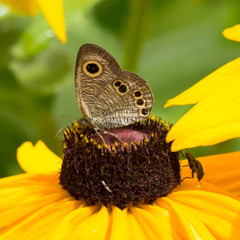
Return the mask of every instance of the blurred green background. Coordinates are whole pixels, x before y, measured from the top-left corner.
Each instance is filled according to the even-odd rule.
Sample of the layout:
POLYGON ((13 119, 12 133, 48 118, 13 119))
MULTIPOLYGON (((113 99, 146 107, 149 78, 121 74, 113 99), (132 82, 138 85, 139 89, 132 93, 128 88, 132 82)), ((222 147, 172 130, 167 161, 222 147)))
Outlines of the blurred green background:
MULTIPOLYGON (((172 123, 176 122, 191 106, 179 106, 163 109, 165 102, 180 93, 222 65, 238 57, 240 52, 240 44, 223 38, 221 33, 224 28, 240 23, 240 1, 236 0, 191 0, 130 0, 63 0, 68 41, 64 45, 58 40, 41 12, 35 17, 31 18, 14 14, 4 5, 0 3, 0 169, 0 177, 6 176, 22 172, 16 161, 16 149, 25 141, 32 141, 43 140, 51 150, 61 155, 62 132, 56 137, 57 131, 74 119, 81 116, 76 101, 74 83, 74 71, 77 52, 81 44, 92 43, 102 46, 116 57, 123 69, 132 70, 148 81, 154 95, 154 105, 152 113, 172 123), (67 117, 62 118, 63 115, 72 115, 67 117)), ((201 147, 192 150, 195 156, 199 156, 240 150, 239 140, 235 139, 215 146, 201 147)))

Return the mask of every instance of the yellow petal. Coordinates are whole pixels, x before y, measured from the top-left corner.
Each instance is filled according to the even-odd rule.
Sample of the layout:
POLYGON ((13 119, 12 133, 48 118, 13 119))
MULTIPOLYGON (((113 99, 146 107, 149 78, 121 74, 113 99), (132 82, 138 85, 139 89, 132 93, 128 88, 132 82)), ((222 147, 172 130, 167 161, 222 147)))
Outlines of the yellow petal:
POLYGON ((170 212, 166 209, 160 207, 155 204, 153 205, 145 205, 141 206, 141 208, 147 211, 151 214, 155 216, 159 223, 157 225, 162 227, 158 229, 163 232, 159 235, 162 236, 162 239, 169 239, 169 236, 171 236, 171 239, 179 239, 179 237, 175 230, 173 231, 172 226, 174 219, 171 218, 171 216, 170 212), (164 228, 164 232, 163 230, 164 228))
POLYGON ((205 146, 214 144, 233 138, 240 137, 240 111, 236 111, 240 105, 239 91, 240 89, 240 79, 233 79, 230 83, 225 85, 224 88, 220 88, 204 99, 202 100, 184 115, 174 126, 170 131, 167 137, 167 141, 175 140, 172 146, 172 150, 176 151, 181 149, 199 146, 205 146))
POLYGON ((226 64, 215 71, 182 93, 175 97, 167 101, 167 102, 164 107, 169 107, 175 105, 180 105, 193 104, 197 103, 203 99, 207 97, 217 90, 217 89, 222 88, 231 81, 235 79, 240 79, 240 58, 238 58, 226 64))
POLYGON ((38 141, 35 146, 30 142, 26 142, 24 143, 18 148, 17 153, 17 158, 20 165, 24 171, 32 173, 39 173, 46 174, 52 172, 59 172, 59 171, 61 167, 62 160, 60 158, 47 148, 47 147, 42 141, 38 141))
POLYGON ((223 32, 224 37, 230 40, 232 40, 240 42, 240 24, 238 25, 236 25, 232 27, 225 29, 223 32))
POLYGON ((57 186, 57 183, 53 184, 36 183, 29 181, 20 181, 19 183, 5 184, 1 184, 0 197, 1 195, 0 203, 2 207, 1 206, 1 211, 2 211, 16 205, 16 203, 25 203, 28 201, 36 201, 41 198, 50 194, 64 194, 63 197, 68 197, 68 196, 67 192, 62 191, 61 187, 57 186), (29 197, 25 199, 26 195, 27 196, 29 197))
POLYGON ((49 177, 49 176, 36 175, 34 176, 30 174, 21 174, 21 175, 0 179, 0 228, 5 226, 9 226, 21 219, 26 218, 30 214, 34 212, 38 209, 44 206, 64 199, 69 198, 69 194, 61 188, 55 175, 49 177))
POLYGON ((231 81, 237 78, 240 79, 240 58, 238 58, 224 65, 197 83, 182 93, 175 97, 167 101, 167 102, 164 107, 169 107, 175 105, 182 105, 198 103, 200 101, 210 95, 216 90, 220 88, 224 88, 225 84, 227 84, 231 81))
POLYGON ((215 185, 240 197, 240 160, 239 162, 240 156, 240 152, 234 152, 232 153, 222 154, 203 157, 199 157, 198 160, 202 163, 204 170, 205 174, 204 175, 204 182, 207 182, 215 185))
POLYGON ((147 237, 147 239, 158 240, 165 240, 169 239, 169 240, 173 239, 171 231, 167 231, 169 230, 169 228, 165 229, 165 225, 167 224, 162 224, 161 218, 155 216, 144 209, 142 209, 133 207, 132 206, 131 211, 136 220, 140 226, 144 231, 144 232, 147 237))
POLYGON ((162 198, 157 201, 158 206, 168 209, 173 216, 171 217, 177 222, 172 222, 172 228, 176 225, 178 232, 180 229, 179 235, 184 239, 237 239, 240 233, 240 224, 239 220, 240 212, 240 201, 234 199, 220 194, 203 191, 188 191, 183 191, 175 192, 166 198, 162 198))
POLYGON ((240 136, 240 112, 236 110, 239 108, 240 102, 239 94, 240 88, 240 58, 239 58, 221 68, 198 83, 166 104, 168 106, 175 104, 184 104, 197 103, 194 107, 185 114, 173 127, 170 131, 167 137, 167 142, 174 140, 172 147, 172 151, 177 151, 181 149, 215 144, 230 139, 235 138, 240 136))
POLYGON ((105 239, 105 237, 107 233, 108 224, 109 220, 108 212, 106 208, 107 207, 102 206, 102 208, 97 212, 92 215, 81 222, 78 222, 75 227, 73 231, 69 233, 69 239, 94 239, 98 240, 105 239))
POLYGON ((19 222, 18 224, 14 224, 8 227, 5 231, 3 235, 1 235, 0 239, 16 239, 16 235, 18 240, 33 239, 33 235, 35 239, 52 239, 52 236, 62 219, 70 212, 77 208, 79 204, 79 201, 70 201, 62 200, 64 201, 55 202, 42 207, 30 214, 19 222))
POLYGON ((133 237, 131 229, 129 226, 127 215, 128 213, 126 208, 123 210, 118 209, 120 208, 114 207, 113 207, 112 211, 111 215, 112 213, 111 219, 112 217, 111 232, 108 234, 110 235, 109 239, 113 240, 132 239, 133 239, 133 237), (119 227, 120 226, 122 227, 119 227))
POLYGON ((17 220, 24 218, 38 209, 46 205, 63 199, 65 195, 65 194, 62 190, 62 192, 45 196, 32 201, 30 197, 27 198, 27 201, 23 201, 26 199, 21 199, 19 203, 15 203, 15 205, 12 205, 12 207, 0 213, 0 227, 3 227, 8 226, 13 223, 17 220))
POLYGON ((2 0, 0 1, 7 5, 14 11, 17 13, 29 16, 33 16, 37 14, 38 10, 37 8, 36 1, 34 0, 2 0))
POLYGON ((67 40, 65 27, 64 14, 63 5, 62 0, 53 0, 49 1, 43 0, 36 0, 41 10, 45 16, 48 22, 54 31, 57 36, 61 41, 63 43, 65 43, 67 40))
MULTIPOLYGON (((79 239, 73 237, 74 233, 76 236, 78 232, 78 226, 81 225, 84 220, 89 218, 97 212, 98 212, 99 208, 100 207, 95 206, 85 207, 79 206, 79 208, 78 208, 73 211, 69 213, 64 217, 63 218, 60 223, 56 228, 54 233, 51 238, 53 240, 75 239, 79 239), (72 236, 73 238, 69 237, 72 236)), ((78 238, 81 239, 88 239, 86 238, 78 238)), ((81 233, 78 234, 81 235, 81 233)))
POLYGON ((131 239, 143 240, 147 240, 149 239, 146 234, 146 233, 142 227, 137 221, 137 220, 131 212, 129 212, 128 215, 128 219, 129 225, 132 231, 132 235, 135 236, 131 239))
MULTIPOLYGON (((234 153, 221 154, 209 156, 201 157, 196 158, 201 162, 204 172, 204 177, 200 183, 195 180, 197 179, 185 179, 181 185, 174 189, 174 192, 179 191, 190 190, 209 191, 225 195, 235 199, 239 200, 240 194, 240 160, 239 162, 240 156, 240 152, 232 152, 234 153)), ((181 178, 191 177, 191 170, 188 166, 188 160, 181 160, 181 178)))
MULTIPOLYGON (((232 193, 224 189, 219 186, 209 183, 203 179, 202 179, 200 183, 196 178, 187 178, 189 179, 184 179, 184 182, 179 186, 174 189, 173 192, 190 191, 203 191, 215 193, 224 195, 230 197, 239 201, 240 199, 239 197, 232 193)), ((190 174, 186 175, 189 177, 192 175, 190 174)))
POLYGON ((240 233, 240 222, 236 220, 239 218, 240 210, 240 202, 234 199, 221 194, 212 193, 204 191, 185 191, 183 192, 178 192, 176 195, 172 195, 172 199, 174 203, 179 202, 180 204, 180 208, 185 212, 190 213, 195 216, 209 229, 211 228, 211 232, 217 239, 221 238, 226 239, 235 239, 240 233), (212 224, 216 222, 218 224, 212 224))

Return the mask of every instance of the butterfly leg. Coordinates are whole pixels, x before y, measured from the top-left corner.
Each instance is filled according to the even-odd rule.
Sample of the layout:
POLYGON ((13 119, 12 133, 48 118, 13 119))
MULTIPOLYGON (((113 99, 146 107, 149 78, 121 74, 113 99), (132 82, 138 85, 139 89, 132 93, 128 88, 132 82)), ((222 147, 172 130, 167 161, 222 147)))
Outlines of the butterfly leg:
POLYGON ((110 132, 106 131, 102 132, 105 134, 108 134, 114 137, 122 143, 124 144, 124 141, 123 141, 114 134, 110 132))
POLYGON ((107 145, 103 137, 98 131, 98 129, 94 128, 94 129, 98 135, 102 140, 105 145, 107 145))

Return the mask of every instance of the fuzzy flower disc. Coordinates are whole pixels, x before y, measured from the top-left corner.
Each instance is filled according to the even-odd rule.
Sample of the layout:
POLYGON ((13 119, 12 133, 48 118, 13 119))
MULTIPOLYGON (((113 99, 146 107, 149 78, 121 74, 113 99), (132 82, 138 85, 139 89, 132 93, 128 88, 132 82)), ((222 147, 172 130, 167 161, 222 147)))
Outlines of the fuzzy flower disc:
POLYGON ((63 162, 60 177, 60 183, 74 198, 85 200, 88 205, 92 205, 101 203, 106 206, 116 206, 122 209, 128 206, 135 206, 141 204, 150 204, 160 197, 167 196, 176 186, 180 184, 180 175, 179 152, 170 152, 171 143, 166 143, 166 136, 169 130, 169 126, 163 121, 159 119, 150 118, 145 121, 137 123, 121 128, 110 130, 107 132, 99 132, 100 137, 95 130, 88 127, 83 127, 77 122, 65 131, 64 136, 63 162), (103 142, 100 136, 104 138, 103 142))

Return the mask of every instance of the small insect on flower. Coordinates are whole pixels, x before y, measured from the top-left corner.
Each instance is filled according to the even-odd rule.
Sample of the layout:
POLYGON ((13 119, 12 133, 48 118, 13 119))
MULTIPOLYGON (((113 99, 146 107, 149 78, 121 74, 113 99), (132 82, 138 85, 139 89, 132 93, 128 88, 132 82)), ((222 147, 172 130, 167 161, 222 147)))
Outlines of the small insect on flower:
POLYGON ((197 175, 197 177, 199 181, 203 178, 204 174, 203 168, 200 162, 201 161, 199 161, 192 156, 190 152, 186 152, 185 155, 187 158, 189 166, 192 171, 192 178, 194 178, 194 173, 198 174, 197 175))

